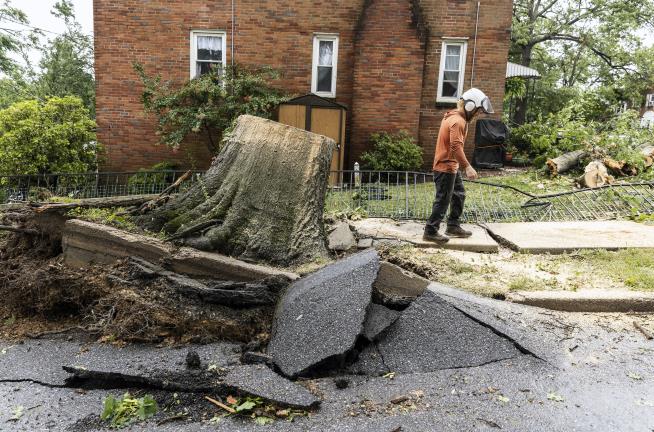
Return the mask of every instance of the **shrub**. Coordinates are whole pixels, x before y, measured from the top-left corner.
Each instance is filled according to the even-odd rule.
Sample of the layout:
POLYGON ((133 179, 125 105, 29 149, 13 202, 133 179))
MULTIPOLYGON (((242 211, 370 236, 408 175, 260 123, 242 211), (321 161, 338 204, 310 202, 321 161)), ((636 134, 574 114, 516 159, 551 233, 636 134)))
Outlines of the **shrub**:
POLYGON ((373 150, 364 153, 361 158, 365 168, 377 171, 408 171, 419 170, 423 164, 423 149, 415 143, 415 140, 405 131, 401 131, 395 134, 383 133, 373 134, 371 138, 373 145, 373 150))
POLYGON ((96 168, 98 146, 96 142, 95 123, 91 118, 88 110, 79 98, 68 96, 62 98, 54 97, 44 101, 30 100, 16 103, 0 112, 0 173, 15 175, 25 174, 29 175, 68 172, 86 172, 96 168))
POLYGON ((178 148, 190 134, 206 134, 209 142, 209 150, 213 153, 218 152, 220 140, 240 115, 248 114, 266 118, 270 118, 275 108, 288 99, 282 92, 272 87, 271 82, 280 77, 277 71, 268 68, 258 69, 249 69, 242 66, 228 66, 223 70, 217 69, 186 82, 181 87, 173 88, 170 83, 163 83, 160 77, 148 77, 140 64, 135 64, 134 68, 144 84, 142 100, 146 112, 155 114, 158 118, 158 131, 160 142, 173 148, 178 148))

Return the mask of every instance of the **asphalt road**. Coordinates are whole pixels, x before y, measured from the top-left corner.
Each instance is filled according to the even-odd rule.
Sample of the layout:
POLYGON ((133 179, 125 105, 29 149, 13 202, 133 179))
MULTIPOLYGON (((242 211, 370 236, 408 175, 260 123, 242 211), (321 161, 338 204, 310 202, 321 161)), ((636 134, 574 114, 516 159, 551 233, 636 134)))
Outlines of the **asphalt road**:
MULTIPOLYGON (((654 341, 648 341, 633 325, 634 321, 653 328, 654 316, 619 314, 565 314, 474 297, 433 285, 435 291, 463 313, 517 344, 522 352, 519 356, 474 367, 464 367, 425 373, 399 373, 392 377, 341 376, 350 382, 346 389, 337 389, 334 377, 316 379, 308 384, 323 398, 322 407, 307 418, 298 418, 292 423, 282 420, 267 426, 257 426, 250 419, 226 418, 208 422, 219 411, 199 395, 179 404, 177 410, 190 409, 192 419, 156 425, 170 414, 160 413, 155 419, 128 430, 185 431, 382 431, 603 431, 654 431, 654 341), (391 403, 399 396, 407 396, 407 402, 391 403)), ((187 348, 177 349, 139 346, 121 349, 62 338, 13 344, 0 342, 0 431, 29 431, 102 430, 97 419, 102 409, 102 400, 110 393, 121 395, 122 389, 81 390, 66 387, 61 366, 101 367, 110 370, 145 373, 149 370, 182 368, 187 348)), ((238 361, 237 346, 228 343, 197 348, 205 366, 230 367, 238 361)), ((156 398, 166 398, 159 391, 156 398)), ((442 352, 443 346, 433 351, 442 352)))

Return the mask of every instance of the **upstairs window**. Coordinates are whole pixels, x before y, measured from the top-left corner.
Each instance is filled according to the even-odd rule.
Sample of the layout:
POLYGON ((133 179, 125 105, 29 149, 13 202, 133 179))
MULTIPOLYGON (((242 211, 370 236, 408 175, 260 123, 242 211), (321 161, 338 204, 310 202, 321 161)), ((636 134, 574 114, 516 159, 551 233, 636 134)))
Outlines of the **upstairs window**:
POLYGON ((226 64, 226 33, 215 31, 193 31, 191 34, 191 78, 197 77, 210 71, 214 68, 218 68, 222 69, 226 64))
POLYGON ((312 93, 322 97, 335 98, 336 94, 337 63, 338 59, 338 46, 339 38, 335 35, 317 35, 314 37, 313 58, 312 87, 312 93))
POLYGON ((437 102, 457 102, 463 92, 463 88, 467 48, 467 41, 443 41, 438 83, 437 102))

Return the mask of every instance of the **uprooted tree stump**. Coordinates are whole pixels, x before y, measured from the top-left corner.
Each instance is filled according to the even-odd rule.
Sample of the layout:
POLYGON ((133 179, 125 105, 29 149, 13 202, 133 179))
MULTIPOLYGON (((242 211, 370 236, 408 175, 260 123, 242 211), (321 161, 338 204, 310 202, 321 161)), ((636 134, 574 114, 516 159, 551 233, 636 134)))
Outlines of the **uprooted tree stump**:
POLYGON ((282 265, 306 262, 327 255, 322 220, 326 187, 334 144, 331 139, 253 116, 241 116, 219 155, 215 159, 210 169, 195 186, 139 219, 139 224, 152 231, 163 230, 181 243, 203 250, 222 252, 242 259, 259 260, 282 265))

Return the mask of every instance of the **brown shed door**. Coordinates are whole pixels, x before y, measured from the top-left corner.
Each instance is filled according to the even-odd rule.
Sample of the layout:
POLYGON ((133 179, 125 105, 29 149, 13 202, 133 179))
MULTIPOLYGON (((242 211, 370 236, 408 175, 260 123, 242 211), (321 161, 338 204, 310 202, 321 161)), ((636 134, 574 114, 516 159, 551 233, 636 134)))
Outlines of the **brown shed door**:
POLYGON ((306 130, 306 111, 307 107, 302 105, 282 105, 279 109, 279 123, 285 124, 291 126, 301 129, 306 130))
POLYGON ((337 171, 342 170, 344 153, 342 131, 344 131, 345 113, 341 110, 336 109, 320 108, 317 107, 312 109, 311 118, 311 126, 310 131, 319 134, 332 138, 338 145, 333 154, 331 165, 331 171, 337 171))

